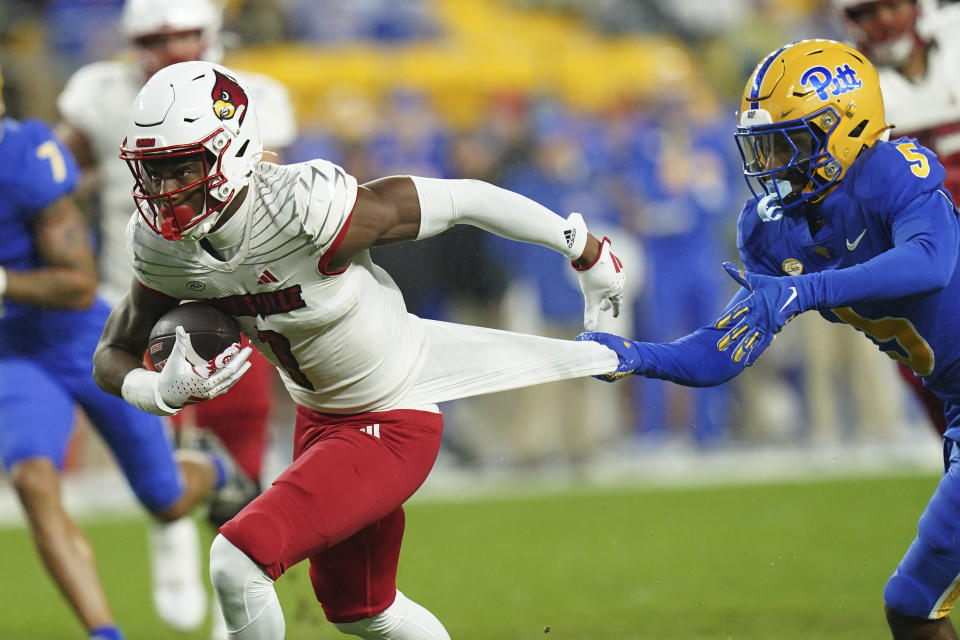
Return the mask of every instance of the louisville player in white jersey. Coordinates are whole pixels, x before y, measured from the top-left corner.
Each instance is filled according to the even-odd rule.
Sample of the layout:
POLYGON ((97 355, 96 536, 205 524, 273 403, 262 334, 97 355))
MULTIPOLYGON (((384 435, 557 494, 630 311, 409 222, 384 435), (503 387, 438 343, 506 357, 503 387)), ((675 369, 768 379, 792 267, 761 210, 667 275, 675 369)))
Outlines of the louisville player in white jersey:
MULTIPOLYGON (((129 171, 116 152, 129 118, 130 106, 145 81, 158 70, 170 64, 198 59, 217 60, 221 57, 221 8, 211 0, 126 0, 121 21, 134 59, 102 61, 84 66, 71 77, 57 101, 61 119, 56 132, 78 160, 88 177, 96 176, 100 235, 98 262, 101 295, 113 306, 127 292, 133 273, 127 256, 125 231, 130 212, 129 171)), ((253 355, 251 370, 230 396, 196 407, 186 419, 215 434, 250 479, 259 480, 267 437, 273 378, 272 368, 260 355, 253 355)), ((151 527, 153 593, 158 613, 167 624, 179 629, 191 629, 202 623, 206 611, 196 528, 192 520, 184 519, 173 524, 151 527)), ((276 154, 291 144, 296 130, 289 94, 279 82, 260 74, 244 73, 240 76, 259 106, 269 111, 271 117, 263 119, 262 137, 265 147, 276 154)), ((209 509, 211 523, 218 527, 244 503, 242 496, 238 505, 215 498, 209 509)))
POLYGON ((370 261, 369 246, 431 237, 461 222, 513 239, 543 245, 572 259, 585 297, 585 327, 595 326, 602 308, 618 312, 625 274, 608 241, 590 235, 579 213, 563 218, 523 196, 477 181, 394 176, 361 185, 342 169, 321 159, 284 167, 262 161, 253 99, 230 69, 201 61, 170 66, 156 74, 138 94, 122 152, 134 175, 137 210, 128 225, 128 242, 136 276, 129 292, 111 314, 94 358, 94 376, 104 389, 151 413, 173 415, 187 404, 213 398, 243 375, 249 346, 231 359, 192 364, 186 358, 189 337, 178 329, 177 344, 161 373, 143 369, 141 358, 151 326, 160 315, 185 299, 202 299, 233 315, 254 347, 270 358, 297 404, 294 461, 269 488, 222 527, 210 550, 211 577, 232 637, 275 640, 284 636, 284 619, 272 584, 289 566, 308 559, 313 588, 327 618, 342 632, 367 638, 430 640, 450 637, 434 615, 396 590, 396 573, 404 525, 402 505, 428 476, 440 446, 442 421, 437 402, 565 378, 611 372, 619 364, 614 354, 598 344, 559 340, 421 319, 407 312, 401 294, 387 273, 370 261))
MULTIPOLYGON (((887 118, 895 127, 895 135, 916 138, 920 144, 935 151, 946 172, 944 183, 956 202, 960 196, 960 37, 960 7, 938 8, 936 0, 833 0, 834 8, 842 12, 847 29, 858 49, 865 53, 877 69, 887 118)), ((900 374, 911 387, 924 406, 931 422, 941 435, 946 427, 942 401, 923 386, 919 378, 907 367, 899 366, 900 374)))

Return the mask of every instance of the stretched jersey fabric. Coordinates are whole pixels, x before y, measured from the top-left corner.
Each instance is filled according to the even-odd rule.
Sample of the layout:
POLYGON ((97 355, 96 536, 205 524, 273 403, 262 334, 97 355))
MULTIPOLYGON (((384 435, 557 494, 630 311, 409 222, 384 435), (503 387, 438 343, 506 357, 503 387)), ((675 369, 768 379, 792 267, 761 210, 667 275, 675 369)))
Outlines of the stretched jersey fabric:
MULTIPOLYGON (((146 80, 140 67, 132 61, 108 61, 94 63, 81 68, 72 75, 58 99, 58 108, 63 118, 82 133, 90 143, 100 181, 100 244, 98 254, 100 294, 113 305, 128 291, 133 275, 125 248, 125 227, 134 206, 131 194, 132 180, 129 170, 119 156, 119 147, 123 140, 134 99, 146 80)), ((241 77, 260 113, 270 115, 258 119, 265 150, 281 149, 292 143, 295 135, 295 121, 289 95, 282 85, 269 77, 253 73, 240 73, 241 77)))
MULTIPOLYGON (((883 352, 913 369, 930 389, 949 404, 960 405, 960 343, 955 338, 954 319, 960 311, 960 278, 957 273, 960 241, 956 208, 942 186, 945 172, 934 154, 911 138, 876 143, 856 160, 845 177, 817 208, 825 223, 813 237, 805 217, 789 215, 771 223, 759 219, 754 198, 745 204, 738 221, 738 247, 746 270, 773 276, 798 276, 797 282, 827 321, 850 324, 877 344, 883 352)), ((666 346, 638 343, 645 364, 639 372, 688 384, 716 384, 737 374, 742 368, 732 363, 728 355, 717 350, 716 342, 724 332, 708 327, 666 346)), ((949 424, 948 437, 960 437, 960 414, 949 424)), ((742 289, 733 300, 738 301, 750 293, 742 289)))
POLYGON ((315 160, 285 167, 262 162, 255 171, 241 209, 223 226, 243 225, 237 250, 224 262, 213 257, 194 240, 167 241, 152 231, 138 215, 128 225, 129 243, 137 279, 148 288, 174 298, 207 300, 236 318, 245 336, 276 366, 289 393, 297 404, 324 413, 345 414, 406 408, 425 408, 441 401, 581 375, 603 373, 616 367, 616 355, 601 345, 543 338, 423 320, 408 313, 400 292, 388 274, 362 253, 342 272, 330 272, 327 263, 347 230, 357 195, 357 180, 330 162, 315 160))

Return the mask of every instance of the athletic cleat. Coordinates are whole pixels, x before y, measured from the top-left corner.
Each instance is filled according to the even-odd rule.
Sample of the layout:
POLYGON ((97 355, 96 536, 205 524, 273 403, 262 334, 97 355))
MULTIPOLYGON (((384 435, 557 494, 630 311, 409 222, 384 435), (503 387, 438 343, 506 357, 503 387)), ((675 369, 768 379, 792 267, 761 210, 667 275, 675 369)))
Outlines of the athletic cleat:
POLYGON ((180 632, 194 631, 204 622, 207 611, 207 590, 202 575, 202 565, 199 546, 198 530, 194 521, 187 516, 170 523, 153 522, 148 531, 152 584, 152 595, 155 609, 160 619, 169 627, 180 632))

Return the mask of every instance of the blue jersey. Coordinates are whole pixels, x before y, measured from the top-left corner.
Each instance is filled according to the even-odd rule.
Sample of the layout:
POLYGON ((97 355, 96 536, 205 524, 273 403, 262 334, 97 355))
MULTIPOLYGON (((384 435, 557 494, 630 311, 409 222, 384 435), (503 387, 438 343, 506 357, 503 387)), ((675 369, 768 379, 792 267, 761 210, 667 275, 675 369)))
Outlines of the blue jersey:
POLYGON ((852 275, 840 290, 825 295, 845 305, 820 310, 827 321, 848 323, 867 335, 888 355, 912 368, 942 399, 960 405, 960 344, 957 321, 960 316, 960 231, 952 198, 941 185, 946 173, 934 154, 911 139, 901 138, 891 142, 877 142, 853 164, 844 178, 816 209, 824 224, 814 237, 804 216, 786 216, 775 222, 764 222, 757 216, 755 199, 744 206, 738 225, 738 246, 746 270, 776 276, 845 270, 852 275))
MULTIPOLYGON (((56 140, 48 127, 41 122, 29 120, 21 123, 5 117, 0 124, 0 204, 0 265, 11 270, 30 270, 43 266, 35 241, 34 233, 38 215, 46 207, 73 190, 78 178, 78 167, 69 152, 56 140)), ((75 366, 89 373, 93 351, 109 312, 105 304, 98 301, 93 307, 83 310, 41 308, 4 300, 4 314, 0 318, 0 357, 14 354, 33 357, 43 354, 55 355, 66 366, 75 366)))
MULTIPOLYGON (((92 357, 110 310, 102 300, 83 310, 57 309, 21 304, 6 299, 0 322, 0 464, 9 470, 22 460, 43 456, 62 466, 76 408, 79 404, 109 446, 139 500, 151 510, 169 508, 183 492, 179 474, 160 420, 101 390, 92 378, 92 357)), ((44 208, 73 191, 78 172, 75 162, 43 123, 32 121, 21 123, 3 118, 0 141, 0 265, 16 272, 44 267, 35 239, 35 227, 44 208)))
MULTIPOLYGON (((956 318, 960 318, 960 228, 951 196, 942 186, 945 172, 933 153, 909 138, 877 142, 854 162, 845 176, 813 211, 824 220, 821 228, 813 235, 804 215, 789 215, 767 223, 758 218, 756 198, 746 202, 738 220, 738 247, 746 270, 772 276, 800 276, 822 315, 831 322, 846 322, 866 334, 887 354, 911 367, 937 395, 946 401, 951 437, 960 437, 960 335, 956 318)), ((698 386, 718 384, 743 370, 715 345, 726 331, 707 327, 668 345, 637 343, 644 363, 637 373, 698 386)), ((731 305, 750 293, 743 288, 731 305)))

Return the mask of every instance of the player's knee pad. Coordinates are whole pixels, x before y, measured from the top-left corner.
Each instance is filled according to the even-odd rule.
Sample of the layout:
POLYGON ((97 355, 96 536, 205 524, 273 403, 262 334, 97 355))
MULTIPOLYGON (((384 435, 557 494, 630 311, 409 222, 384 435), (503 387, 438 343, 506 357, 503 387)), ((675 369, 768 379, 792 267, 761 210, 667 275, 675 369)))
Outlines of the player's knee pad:
POLYGON ((930 521, 925 514, 920 521, 918 536, 913 542, 894 573, 887 582, 884 591, 884 601, 887 606, 903 616, 926 619, 941 617, 940 611, 942 607, 947 606, 947 615, 950 605, 946 598, 960 565, 955 554, 941 543, 945 542, 940 531, 934 532, 930 531, 930 521), (952 555, 953 559, 947 562, 952 555))
POLYGON ((210 547, 210 577, 225 619, 227 628, 231 632, 246 630, 250 638, 270 638, 283 637, 284 624, 282 612, 274 587, 274 581, 251 559, 222 535, 218 535, 210 547))
POLYGON ((358 636, 366 640, 450 640, 448 633, 436 617, 423 607, 405 597, 401 592, 397 591, 393 604, 381 613, 371 617, 347 623, 333 623, 336 628, 343 633, 358 636))
POLYGON ((258 571, 262 572, 256 564, 244 553, 222 535, 216 535, 210 549, 210 575, 212 584, 217 591, 227 595, 242 594, 246 585, 258 571))
POLYGON ((918 534, 885 587, 884 598, 888 607, 905 616, 918 618, 933 619, 947 615, 952 607, 951 591, 956 587, 955 581, 960 574, 960 545, 957 541, 960 529, 960 466, 955 461, 945 475, 918 522, 918 534))
POLYGON ((930 593, 911 576, 903 573, 899 569, 888 581, 883 592, 884 602, 887 607, 904 616, 919 618, 927 618, 932 606, 930 593))

